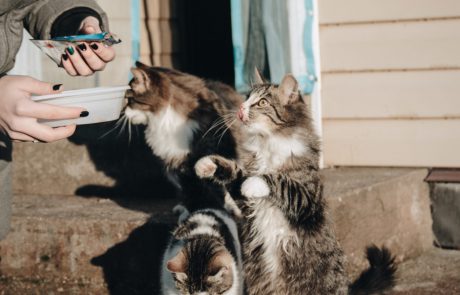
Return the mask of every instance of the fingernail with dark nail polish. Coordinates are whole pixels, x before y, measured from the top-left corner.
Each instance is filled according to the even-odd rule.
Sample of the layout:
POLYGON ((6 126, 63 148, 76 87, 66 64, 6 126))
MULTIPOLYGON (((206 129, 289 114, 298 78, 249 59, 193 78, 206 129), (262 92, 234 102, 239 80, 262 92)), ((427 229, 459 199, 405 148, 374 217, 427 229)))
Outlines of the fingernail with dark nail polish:
POLYGON ((54 84, 56 85, 52 85, 54 86, 52 87, 54 91, 58 91, 62 85, 63 84, 54 84))
POLYGON ((81 44, 79 44, 78 47, 81 51, 86 51, 87 48, 85 44, 83 43, 81 44))
POLYGON ((68 58, 68 55, 67 54, 63 54, 62 57, 65 62, 68 58))
POLYGON ((87 111, 83 111, 80 113, 80 117, 87 117, 89 114, 89 112, 87 111))
POLYGON ((98 45, 95 43, 94 43, 90 45, 92 49, 97 50, 98 49, 98 45))
POLYGON ((67 48, 67 50, 71 56, 72 55, 74 54, 74 48, 70 46, 67 48))

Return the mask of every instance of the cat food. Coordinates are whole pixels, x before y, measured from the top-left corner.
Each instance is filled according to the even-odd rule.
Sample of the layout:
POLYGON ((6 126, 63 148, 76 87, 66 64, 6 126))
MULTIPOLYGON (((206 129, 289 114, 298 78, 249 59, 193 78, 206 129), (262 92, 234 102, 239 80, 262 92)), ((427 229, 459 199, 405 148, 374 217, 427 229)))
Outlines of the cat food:
POLYGON ((116 87, 102 87, 65 91, 59 94, 37 96, 33 96, 32 100, 39 102, 62 106, 73 106, 85 108, 89 113, 89 116, 70 120, 39 120, 39 122, 47 125, 53 127, 63 126, 71 124, 75 124, 79 125, 97 123, 115 120, 119 118, 123 105, 125 93, 129 86, 120 86, 116 87))

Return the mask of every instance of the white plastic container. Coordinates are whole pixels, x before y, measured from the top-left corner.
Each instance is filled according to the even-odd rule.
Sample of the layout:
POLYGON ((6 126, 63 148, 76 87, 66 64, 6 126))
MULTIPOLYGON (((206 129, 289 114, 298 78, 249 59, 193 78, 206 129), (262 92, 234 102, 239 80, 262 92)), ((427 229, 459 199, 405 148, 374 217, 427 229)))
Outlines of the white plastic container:
POLYGON ((75 124, 79 125, 97 123, 115 120, 119 118, 123 105, 126 90, 129 89, 129 86, 119 86, 117 87, 102 87, 65 91, 58 94, 38 96, 33 96, 32 100, 39 102, 62 106, 72 106, 81 107, 85 109, 89 112, 89 116, 80 118, 68 120, 39 120, 39 122, 47 125, 53 127, 63 126, 71 124, 75 124))

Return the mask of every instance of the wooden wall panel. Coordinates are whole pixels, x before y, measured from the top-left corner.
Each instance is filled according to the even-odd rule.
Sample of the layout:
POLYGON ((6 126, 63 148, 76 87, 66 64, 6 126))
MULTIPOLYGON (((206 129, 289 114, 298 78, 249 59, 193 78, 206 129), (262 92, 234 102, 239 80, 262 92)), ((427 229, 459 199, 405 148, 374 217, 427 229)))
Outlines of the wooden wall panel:
POLYGON ((349 0, 345 1, 335 0, 318 0, 319 10, 319 16, 320 24, 355 22, 368 22, 394 20, 429 18, 456 17, 460 16, 460 1, 456 0, 349 0))
POLYGON ((367 25, 353 25, 324 27, 320 28, 320 42, 322 71, 351 71, 368 70, 438 68, 455 67, 460 67, 460 19, 458 20, 400 23, 391 23, 367 25))
POLYGON ((411 120, 407 121, 395 120, 323 120, 323 127, 324 134, 323 141, 324 158, 326 166, 335 165, 368 166, 433 166, 460 167, 460 120, 411 120))
POLYGON ((427 71, 363 73, 329 74, 322 75, 322 96, 323 118, 402 118, 439 118, 460 117, 460 70, 453 71, 427 71))

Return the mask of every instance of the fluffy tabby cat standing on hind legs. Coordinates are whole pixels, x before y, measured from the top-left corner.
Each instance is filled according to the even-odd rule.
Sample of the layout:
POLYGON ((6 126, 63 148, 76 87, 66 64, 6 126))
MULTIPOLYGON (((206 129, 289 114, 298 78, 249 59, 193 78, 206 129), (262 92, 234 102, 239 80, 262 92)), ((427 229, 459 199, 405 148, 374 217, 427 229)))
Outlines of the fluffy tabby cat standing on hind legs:
POLYGON ((203 158, 196 163, 195 170, 200 177, 226 185, 232 196, 242 198, 242 210, 245 221, 242 226, 241 233, 246 287, 250 295, 273 294, 369 294, 390 288, 394 283, 394 274, 396 269, 393 258, 387 249, 380 249, 374 246, 368 248, 367 256, 371 266, 349 287, 344 268, 344 255, 333 232, 326 210, 326 205, 322 193, 323 188, 319 173, 318 161, 320 148, 318 139, 314 132, 308 110, 298 89, 298 83, 292 75, 285 76, 279 87, 262 81, 260 74, 256 73, 257 81, 248 98, 240 107, 233 130, 240 129, 242 137, 238 143, 238 157, 236 162, 214 154, 203 158))

